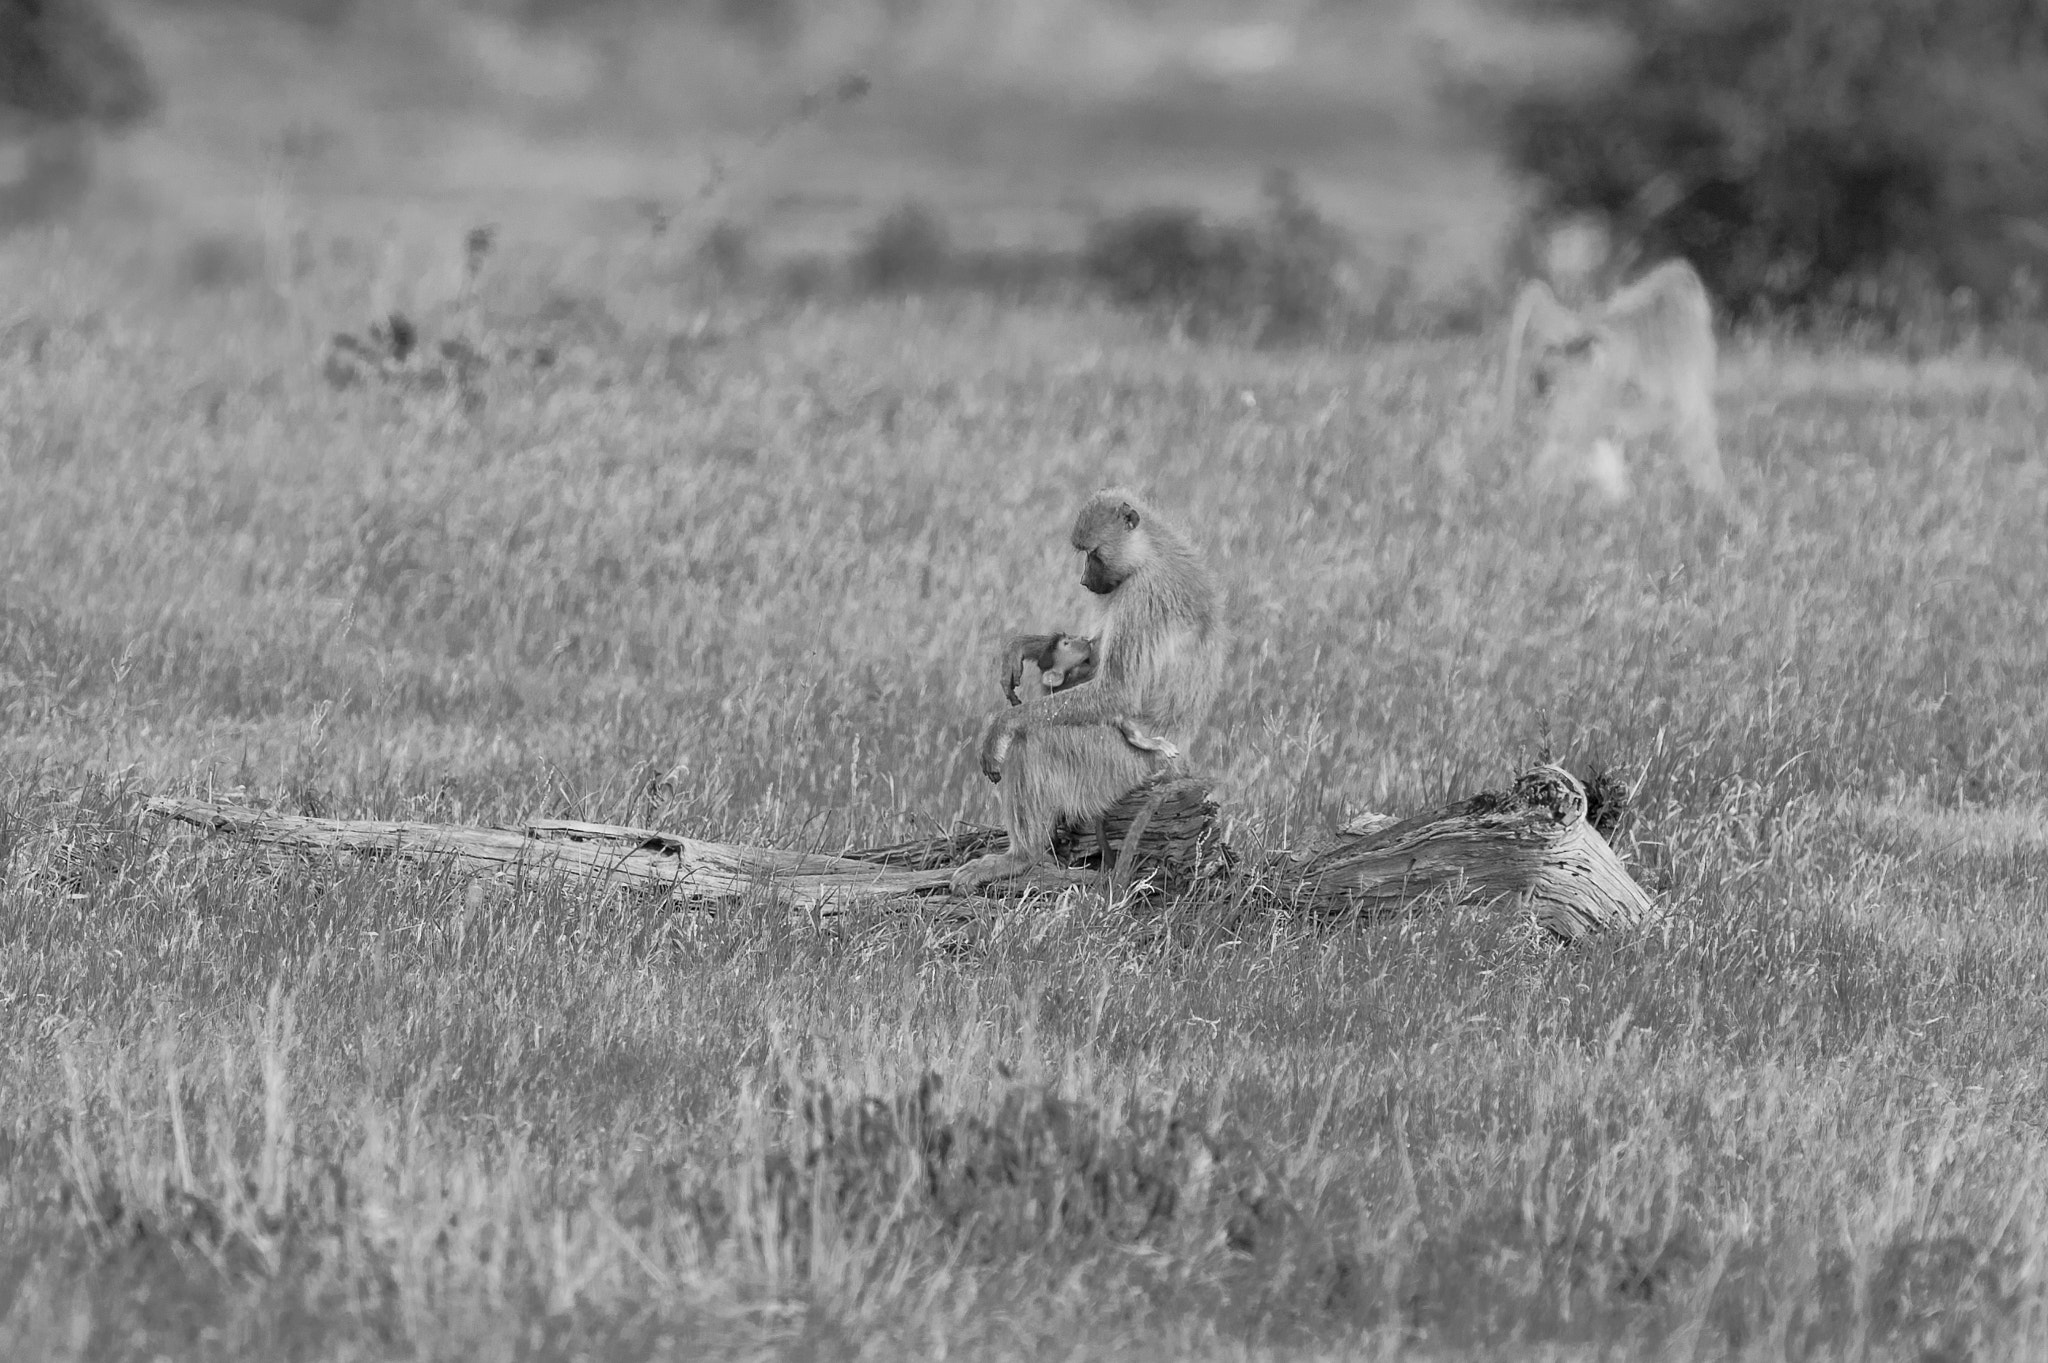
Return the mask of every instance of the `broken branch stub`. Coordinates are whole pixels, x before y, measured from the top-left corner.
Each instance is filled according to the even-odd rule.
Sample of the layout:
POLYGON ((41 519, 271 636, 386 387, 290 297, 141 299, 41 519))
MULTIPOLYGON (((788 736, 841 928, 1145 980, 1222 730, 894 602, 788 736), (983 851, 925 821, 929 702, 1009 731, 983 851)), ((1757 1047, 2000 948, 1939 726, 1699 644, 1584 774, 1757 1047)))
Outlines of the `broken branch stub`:
POLYGON ((1433 893, 1482 902, 1513 898, 1526 903, 1539 924, 1568 943, 1602 931, 1643 924, 1655 907, 1587 817, 1587 794, 1579 780, 1560 767, 1543 763, 1522 774, 1510 791, 1483 793, 1374 830, 1341 836, 1301 863, 1298 897, 1324 912, 1386 913, 1433 893))

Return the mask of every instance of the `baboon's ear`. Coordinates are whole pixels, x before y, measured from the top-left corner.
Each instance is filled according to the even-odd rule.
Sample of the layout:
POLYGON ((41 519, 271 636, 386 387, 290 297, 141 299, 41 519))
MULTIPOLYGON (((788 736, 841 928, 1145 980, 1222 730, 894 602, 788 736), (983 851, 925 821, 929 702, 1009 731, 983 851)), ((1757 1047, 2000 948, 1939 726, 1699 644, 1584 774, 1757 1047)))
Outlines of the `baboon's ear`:
POLYGON ((1138 511, 1127 502, 1120 505, 1120 513, 1127 527, 1134 529, 1138 527, 1141 519, 1138 511))

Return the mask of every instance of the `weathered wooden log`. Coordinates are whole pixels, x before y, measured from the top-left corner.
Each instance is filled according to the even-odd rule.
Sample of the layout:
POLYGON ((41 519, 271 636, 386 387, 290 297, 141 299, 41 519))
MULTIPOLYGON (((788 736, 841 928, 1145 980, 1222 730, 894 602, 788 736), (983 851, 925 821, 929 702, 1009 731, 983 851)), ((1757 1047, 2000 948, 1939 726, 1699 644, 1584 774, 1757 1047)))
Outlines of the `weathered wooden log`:
MULTIPOLYGON (((713 904, 771 892, 804 916, 830 916, 858 901, 917 899, 930 910, 962 905, 947 893, 951 867, 1008 845, 1002 830, 963 824, 948 835, 834 856, 709 842, 653 830, 562 820, 535 820, 518 829, 482 829, 420 823, 327 820, 265 813, 236 805, 161 797, 148 801, 147 812, 276 848, 396 857, 502 875, 555 874, 602 883, 638 885, 713 904)), ((1561 768, 1544 763, 1528 771, 1510 791, 1486 793, 1403 820, 1359 820, 1292 865, 1261 868, 1256 893, 1323 914, 1381 915, 1432 898, 1525 904, 1537 922, 1564 941, 1641 923, 1655 910, 1588 815, 1587 788, 1561 768)), ((1170 893, 1228 869, 1237 859, 1218 837, 1211 784, 1200 777, 1174 777, 1136 789, 1094 828, 1060 828, 1054 843, 1059 867, 1009 888, 1054 890, 1075 883, 1092 866, 1115 892, 1143 877, 1170 893)))
MULTIPOLYGON (((1004 831, 965 824, 947 836, 835 856, 710 842, 655 830, 563 820, 532 820, 518 829, 490 829, 413 822, 345 821, 268 813, 237 805, 158 796, 147 803, 147 812, 275 848, 459 864, 478 872, 502 875, 554 874, 603 883, 642 885, 698 901, 722 901, 772 890, 800 913, 829 915, 851 902, 948 895, 950 869, 979 854, 1008 848, 1004 831)), ((1151 874, 1155 883, 1186 884, 1204 857, 1215 862, 1214 805, 1206 779, 1182 777, 1148 784, 1135 790, 1094 829, 1058 829, 1054 849, 1060 865, 1082 871, 1096 868, 1106 847, 1117 857, 1099 868, 1114 872, 1114 884, 1128 887, 1139 874, 1151 874)), ((1062 889, 1084 877, 1049 873, 1014 884, 1013 889, 1062 889)))
POLYGON ((1509 792, 1488 792, 1411 817, 1346 832, 1299 863, 1295 899, 1324 912, 1384 913, 1434 894, 1479 901, 1513 900, 1527 904, 1537 923, 1568 943, 1600 931, 1638 925, 1654 913, 1654 906, 1589 818, 1586 787, 1568 771, 1546 762, 1524 773, 1509 792))
POLYGON ((691 900, 731 901, 771 889, 800 911, 830 913, 854 900, 945 892, 949 878, 944 870, 904 870, 841 857, 708 842, 652 830, 561 820, 535 820, 518 829, 486 829, 412 822, 346 821, 273 814, 227 804, 158 796, 147 802, 147 812, 273 847, 399 858, 418 862, 458 864, 479 872, 526 875, 552 873, 579 879, 668 890, 691 900))

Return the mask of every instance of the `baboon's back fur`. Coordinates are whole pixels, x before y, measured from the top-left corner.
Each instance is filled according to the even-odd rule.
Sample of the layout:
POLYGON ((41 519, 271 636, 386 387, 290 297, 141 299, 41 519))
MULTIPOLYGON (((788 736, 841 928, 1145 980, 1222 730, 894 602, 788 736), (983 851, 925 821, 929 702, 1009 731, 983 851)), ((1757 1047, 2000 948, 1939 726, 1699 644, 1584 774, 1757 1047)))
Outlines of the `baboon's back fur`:
POLYGON ((1100 493, 1091 501, 1125 502, 1138 509, 1152 561, 1125 581, 1104 609, 1097 683, 1121 697, 1116 706, 1185 749, 1197 738, 1220 688, 1225 649, 1216 582, 1200 555, 1178 531, 1127 490, 1119 488, 1100 493))

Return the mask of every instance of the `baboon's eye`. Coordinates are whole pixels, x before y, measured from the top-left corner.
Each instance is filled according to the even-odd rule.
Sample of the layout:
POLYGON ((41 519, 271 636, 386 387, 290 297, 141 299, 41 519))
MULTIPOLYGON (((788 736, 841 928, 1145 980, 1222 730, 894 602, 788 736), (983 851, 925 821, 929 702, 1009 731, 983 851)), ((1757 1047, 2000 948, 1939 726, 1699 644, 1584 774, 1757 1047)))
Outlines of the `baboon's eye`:
POLYGON ((1136 528, 1140 523, 1140 517, 1138 511, 1126 503, 1121 510, 1122 516, 1128 528, 1136 528))

